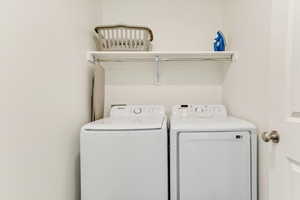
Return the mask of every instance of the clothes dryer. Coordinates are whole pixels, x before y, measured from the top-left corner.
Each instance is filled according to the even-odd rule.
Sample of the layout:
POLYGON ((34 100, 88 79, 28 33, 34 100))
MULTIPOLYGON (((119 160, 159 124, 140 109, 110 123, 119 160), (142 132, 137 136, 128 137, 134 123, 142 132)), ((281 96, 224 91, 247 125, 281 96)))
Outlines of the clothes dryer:
POLYGON ((226 108, 222 105, 177 105, 172 110, 172 114, 170 124, 170 152, 171 156, 170 160, 171 186, 171 200, 256 200, 257 196, 257 142, 256 129, 254 125, 246 121, 236 118, 227 115, 226 108))

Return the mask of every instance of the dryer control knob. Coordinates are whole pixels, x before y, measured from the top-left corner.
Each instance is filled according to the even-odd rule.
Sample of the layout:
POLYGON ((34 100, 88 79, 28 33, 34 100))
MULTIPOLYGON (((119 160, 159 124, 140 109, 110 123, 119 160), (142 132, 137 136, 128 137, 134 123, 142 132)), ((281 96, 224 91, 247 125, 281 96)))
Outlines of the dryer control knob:
POLYGON ((203 112, 203 109, 199 107, 196 107, 195 110, 195 112, 203 112))

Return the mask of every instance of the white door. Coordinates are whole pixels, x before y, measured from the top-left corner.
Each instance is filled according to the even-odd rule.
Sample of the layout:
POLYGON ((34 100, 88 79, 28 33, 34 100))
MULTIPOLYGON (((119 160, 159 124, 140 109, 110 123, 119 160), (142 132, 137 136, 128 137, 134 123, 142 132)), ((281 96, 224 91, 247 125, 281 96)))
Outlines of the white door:
POLYGON ((271 29, 271 48, 269 77, 270 99, 269 97, 270 107, 270 129, 276 130, 272 136, 270 133, 265 134, 265 140, 271 139, 268 144, 270 149, 269 154, 270 169, 269 180, 269 200, 300 200, 300 0, 272 0, 272 13, 271 18, 272 22, 271 29), (279 142, 276 141, 279 134, 279 142))
POLYGON ((179 173, 179 200, 251 200, 251 164, 250 159, 251 155, 250 136, 248 132, 209 132, 187 133, 182 132, 179 136, 178 173, 179 173))

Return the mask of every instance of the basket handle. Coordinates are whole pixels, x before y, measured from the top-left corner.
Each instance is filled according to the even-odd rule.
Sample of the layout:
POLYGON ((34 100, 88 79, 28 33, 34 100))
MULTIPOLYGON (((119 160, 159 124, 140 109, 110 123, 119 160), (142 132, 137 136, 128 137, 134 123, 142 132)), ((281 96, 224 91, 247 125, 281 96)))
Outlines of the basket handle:
POLYGON ((123 28, 136 29, 145 30, 149 32, 150 36, 150 41, 153 41, 153 33, 151 29, 147 27, 137 26, 120 25, 119 25, 113 25, 109 26, 99 26, 94 29, 97 34, 99 33, 98 30, 98 29, 107 28, 123 28))

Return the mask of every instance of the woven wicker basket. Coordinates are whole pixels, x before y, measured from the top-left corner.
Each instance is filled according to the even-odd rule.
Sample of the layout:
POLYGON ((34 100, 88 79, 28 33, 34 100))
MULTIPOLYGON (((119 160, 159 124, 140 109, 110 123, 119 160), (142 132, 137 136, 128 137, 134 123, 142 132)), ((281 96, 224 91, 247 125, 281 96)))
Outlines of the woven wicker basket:
POLYGON ((95 32, 97 37, 99 50, 104 51, 147 51, 151 50, 151 42, 153 39, 153 34, 150 28, 138 26, 116 25, 111 26, 100 26, 95 28, 95 32))

